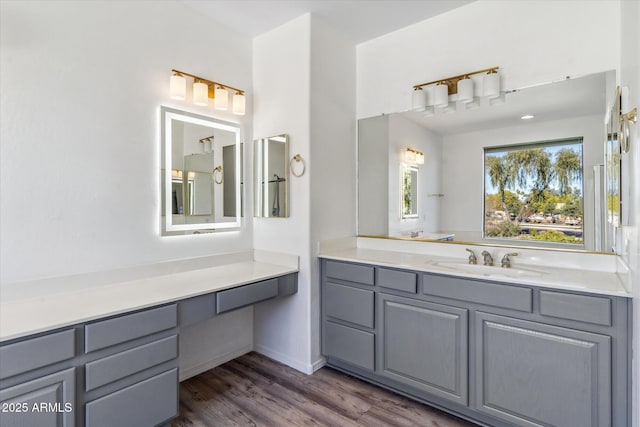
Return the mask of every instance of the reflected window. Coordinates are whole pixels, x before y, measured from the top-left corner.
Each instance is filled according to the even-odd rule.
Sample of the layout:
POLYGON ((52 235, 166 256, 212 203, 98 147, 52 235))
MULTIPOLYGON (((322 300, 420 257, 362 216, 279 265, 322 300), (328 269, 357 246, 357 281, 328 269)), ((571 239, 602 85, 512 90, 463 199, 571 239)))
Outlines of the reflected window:
POLYGON ((418 218, 418 168, 404 165, 402 168, 401 185, 401 206, 402 218, 418 218))
POLYGON ((568 244, 583 245, 583 221, 584 217, 583 188, 583 138, 568 139, 500 147, 484 148, 484 237, 494 239, 529 240, 568 244))

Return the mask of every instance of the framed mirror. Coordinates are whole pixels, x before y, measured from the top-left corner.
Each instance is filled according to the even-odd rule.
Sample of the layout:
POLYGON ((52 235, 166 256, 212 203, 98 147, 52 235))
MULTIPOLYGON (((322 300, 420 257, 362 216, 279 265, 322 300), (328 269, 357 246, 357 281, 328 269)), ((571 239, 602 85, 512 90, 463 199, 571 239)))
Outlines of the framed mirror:
POLYGON ((417 167, 406 165, 402 165, 401 182, 401 219, 418 218, 418 173, 419 171, 417 167))
POLYGON ((162 235, 179 235, 235 229, 241 226, 242 192, 242 155, 241 132, 238 124, 162 106, 160 110, 161 118, 161 190, 162 198, 160 219, 162 235))
POLYGON ((614 138, 608 138, 605 119, 615 97, 615 70, 528 87, 510 90, 497 99, 480 99, 468 104, 452 102, 446 108, 427 111, 404 111, 358 120, 358 235, 401 239, 448 240, 461 243, 611 252, 611 245, 603 244, 603 230, 616 224, 619 207, 616 197, 619 192, 617 146, 614 138), (412 213, 404 205, 398 213, 398 161, 409 147, 429 154, 420 169, 416 198, 419 210, 416 218, 405 218, 412 213), (593 171, 602 168, 608 194, 604 195, 593 171), (605 212, 604 203, 612 205, 605 212))
POLYGON ((289 142, 288 135, 282 134, 270 137, 255 139, 254 144, 254 174, 255 184, 254 216, 268 218, 281 218, 289 216, 289 142))

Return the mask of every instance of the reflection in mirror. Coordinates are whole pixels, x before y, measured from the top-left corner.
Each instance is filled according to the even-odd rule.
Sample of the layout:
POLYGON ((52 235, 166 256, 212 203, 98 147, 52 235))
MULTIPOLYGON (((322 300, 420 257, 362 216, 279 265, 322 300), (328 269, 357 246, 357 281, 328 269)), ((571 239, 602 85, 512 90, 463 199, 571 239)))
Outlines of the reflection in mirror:
POLYGON ((161 235, 173 235, 197 233, 236 228, 240 226, 241 208, 241 196, 242 156, 239 125, 162 106, 161 112, 162 163, 161 176, 162 192, 161 235))
POLYGON ((288 141, 288 135, 284 134, 270 137, 254 140, 254 156, 255 198, 254 205, 255 209, 254 216, 259 217, 289 217, 289 165, 288 158, 289 154, 288 141))
POLYGON ((402 165, 401 188, 401 215, 403 219, 412 218, 418 218, 418 168, 406 165, 402 165))
MULTIPOLYGON (((615 71, 611 71, 510 91, 496 101, 484 99, 470 104, 456 103, 430 114, 414 111, 395 113, 359 120, 358 127, 358 235, 365 236, 451 240, 459 242, 509 245, 595 251, 611 250, 603 238, 607 214, 604 210, 605 199, 594 173, 598 168, 608 175, 604 157, 606 139, 605 116, 615 97, 615 71), (546 170, 550 175, 536 183, 531 181, 542 168, 531 167, 526 174, 509 173, 504 200, 493 193, 500 193, 497 185, 492 186, 485 172, 485 154, 505 147, 514 152, 544 141, 581 141, 582 145, 569 160, 580 158, 580 171, 566 172, 555 166, 560 148, 549 148, 546 156, 538 156, 540 161, 551 161, 546 170), (417 218, 405 218, 398 204, 397 183, 400 161, 408 146, 425 153, 425 164, 418 165, 417 218), (503 228, 519 235, 534 232, 541 240, 503 238, 499 230, 503 228), (554 229, 547 234, 545 227, 566 229, 578 239, 562 238, 554 229), (485 226, 492 231, 486 234, 485 226)), ((604 176, 600 182, 608 182, 604 176)))

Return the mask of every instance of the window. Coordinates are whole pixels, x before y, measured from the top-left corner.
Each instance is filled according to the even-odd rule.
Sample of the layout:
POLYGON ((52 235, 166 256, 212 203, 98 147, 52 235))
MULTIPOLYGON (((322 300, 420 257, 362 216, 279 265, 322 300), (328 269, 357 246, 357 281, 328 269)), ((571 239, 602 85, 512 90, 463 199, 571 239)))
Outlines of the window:
POLYGON ((531 240, 583 245, 583 161, 582 138, 574 138, 568 140, 541 142, 503 147, 485 148, 484 157, 485 174, 484 185, 484 237, 514 240, 531 240))

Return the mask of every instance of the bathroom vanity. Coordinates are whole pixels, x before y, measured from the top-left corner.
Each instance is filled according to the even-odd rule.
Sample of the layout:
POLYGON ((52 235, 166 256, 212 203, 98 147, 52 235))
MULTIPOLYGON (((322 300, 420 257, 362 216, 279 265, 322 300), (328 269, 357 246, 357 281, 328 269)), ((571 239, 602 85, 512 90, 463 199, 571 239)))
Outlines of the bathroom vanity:
POLYGON ((64 292, 46 297, 22 299, 2 303, 0 358, 0 424, 10 426, 43 426, 132 427, 162 425, 178 415, 178 340, 180 327, 194 324, 245 306, 297 293, 297 267, 249 260, 241 262, 129 281, 94 286, 73 292, 64 292))
POLYGON ((476 265, 469 269, 465 255, 458 260, 439 256, 370 249, 352 248, 347 250, 325 252, 321 255, 322 329, 322 349, 328 365, 384 387, 482 424, 493 426, 630 426, 631 300, 616 272, 582 272, 592 276, 592 280, 578 279, 582 286, 561 279, 570 269, 549 267, 555 279, 531 269, 506 269, 476 265))

